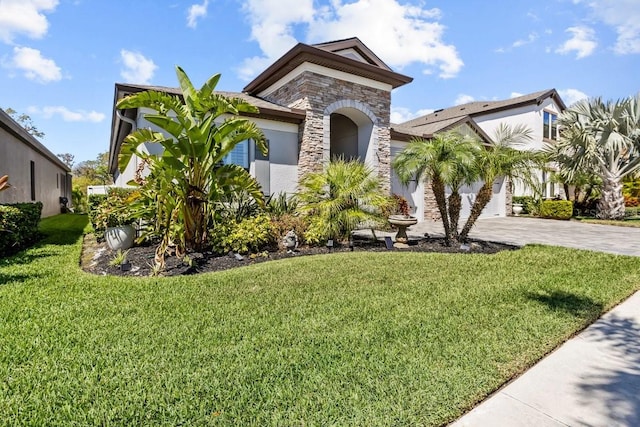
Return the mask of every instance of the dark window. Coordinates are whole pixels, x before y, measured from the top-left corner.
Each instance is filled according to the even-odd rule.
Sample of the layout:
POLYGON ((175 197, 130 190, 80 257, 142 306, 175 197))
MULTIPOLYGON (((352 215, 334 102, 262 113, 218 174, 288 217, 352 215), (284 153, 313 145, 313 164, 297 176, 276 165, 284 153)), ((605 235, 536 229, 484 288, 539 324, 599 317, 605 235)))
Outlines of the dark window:
POLYGON ((249 168, 249 140, 244 140, 235 146, 231 152, 225 156, 223 160, 223 164, 235 164, 240 166, 248 170, 249 168))
POLYGON ((30 161, 30 175, 31 195, 31 200, 34 201, 36 200, 35 176, 35 163, 34 161, 30 161))
POLYGON ((59 183, 60 175, 58 174, 56 174, 56 188, 59 188, 59 183))
POLYGON ((547 139, 556 140, 558 139, 558 128, 557 124, 558 116, 555 114, 545 111, 543 113, 543 138, 547 139))

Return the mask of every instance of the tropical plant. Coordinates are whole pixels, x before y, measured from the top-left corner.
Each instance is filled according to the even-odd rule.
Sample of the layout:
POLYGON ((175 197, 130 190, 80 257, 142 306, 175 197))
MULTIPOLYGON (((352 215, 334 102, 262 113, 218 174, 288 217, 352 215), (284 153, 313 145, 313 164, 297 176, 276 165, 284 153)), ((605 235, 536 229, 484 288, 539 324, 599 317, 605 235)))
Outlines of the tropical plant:
POLYGON ((268 199, 266 205, 266 211, 272 218, 276 218, 286 214, 293 215, 297 212, 298 202, 295 195, 289 196, 286 192, 281 192, 275 195, 273 193, 268 199))
POLYGON ((580 101, 564 112, 559 119, 559 125, 561 130, 560 139, 551 151, 555 161, 565 168, 569 177, 582 172, 592 173, 600 177, 602 181, 600 198, 597 205, 597 217, 604 219, 623 219, 625 211, 622 182, 625 177, 632 175, 640 170, 640 94, 614 102, 610 101, 603 102, 601 98, 580 101))
POLYGON ((537 177, 539 171, 545 167, 547 157, 544 153, 517 149, 516 147, 523 145, 532 139, 531 130, 524 125, 511 126, 503 123, 497 127, 490 145, 476 153, 475 166, 476 176, 484 182, 477 193, 468 218, 459 235, 460 241, 465 241, 470 231, 484 209, 491 199, 493 194, 493 182, 500 177, 508 178, 509 182, 518 181, 534 191, 538 191, 539 185, 537 177))
POLYGON ((401 182, 405 184, 415 177, 428 180, 435 198, 445 233, 445 241, 447 245, 458 240, 458 223, 462 204, 459 191, 462 185, 473 182, 477 174, 474 168, 476 159, 482 150, 479 141, 473 136, 455 130, 437 134, 431 139, 427 140, 420 138, 412 139, 404 150, 397 155, 392 165, 401 182), (446 197, 447 186, 451 191, 450 197, 446 197))
POLYGON ((351 236, 352 231, 362 224, 372 226, 384 220, 381 211, 389 202, 389 198, 382 193, 380 180, 371 168, 358 161, 347 161, 343 158, 336 158, 327 164, 323 171, 310 173, 304 176, 300 181, 297 195, 300 211, 309 217, 310 224, 307 231, 308 243, 320 243, 329 239, 348 240, 351 236))
POLYGON ((6 190, 11 187, 11 186, 8 181, 9 178, 8 175, 2 175, 4 176, 0 176, 0 192, 6 190))
POLYGON ((200 90, 195 89, 187 74, 179 67, 175 68, 181 91, 181 97, 157 91, 147 91, 133 94, 120 100, 116 106, 121 109, 134 108, 149 108, 157 112, 145 115, 146 120, 162 129, 165 134, 147 129, 139 129, 126 137, 123 143, 119 157, 120 170, 124 170, 134 155, 142 158, 150 166, 150 174, 141 181, 148 202, 140 207, 148 215, 151 211, 150 225, 161 240, 156 250, 156 262, 163 264, 165 254, 170 246, 174 246, 179 257, 185 256, 187 250, 202 251, 209 243, 208 235, 211 227, 215 230, 216 223, 221 221, 221 213, 225 208, 223 201, 224 197, 240 189, 247 192, 260 206, 264 205, 263 195, 259 184, 246 170, 237 165, 223 164, 224 159, 240 142, 251 139, 255 142, 257 149, 266 154, 267 149, 264 135, 255 124, 247 119, 238 116, 242 113, 259 113, 256 107, 238 98, 230 98, 214 92, 221 75, 217 74, 207 80, 200 90), (137 148, 148 142, 160 144, 164 150, 161 156, 150 155, 137 148))

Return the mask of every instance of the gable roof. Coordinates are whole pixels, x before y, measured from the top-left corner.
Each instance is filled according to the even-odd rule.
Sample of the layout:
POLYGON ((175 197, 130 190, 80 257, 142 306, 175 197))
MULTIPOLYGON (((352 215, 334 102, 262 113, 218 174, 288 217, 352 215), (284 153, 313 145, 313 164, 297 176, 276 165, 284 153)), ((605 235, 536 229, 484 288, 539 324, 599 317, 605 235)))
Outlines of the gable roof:
POLYGON ((549 89, 505 100, 495 101, 477 101, 448 108, 437 110, 432 113, 402 123, 402 127, 421 127, 434 124, 439 122, 467 116, 472 117, 520 107, 532 104, 539 104, 547 98, 552 98, 562 111, 567 108, 555 89, 549 89))
POLYGON ((250 94, 257 94, 268 88, 300 65, 306 62, 322 66, 388 84, 395 88, 411 82, 413 78, 394 72, 357 38, 353 38, 314 45, 309 45, 302 43, 298 43, 259 75, 242 90, 250 94), (348 56, 342 55, 338 52, 353 49, 361 56, 363 60, 354 59, 348 56))
POLYGON ((444 132, 465 125, 478 135, 485 145, 493 142, 487 133, 469 116, 462 117, 455 117, 422 126, 405 126, 405 124, 391 124, 391 140, 408 141, 416 137, 420 138, 429 139, 433 138, 436 133, 444 132))
POLYGON ((32 135, 27 132, 24 128, 2 109, 0 109, 0 127, 17 138, 26 145, 40 154, 67 172, 71 172, 71 169, 59 158, 48 149, 32 135))

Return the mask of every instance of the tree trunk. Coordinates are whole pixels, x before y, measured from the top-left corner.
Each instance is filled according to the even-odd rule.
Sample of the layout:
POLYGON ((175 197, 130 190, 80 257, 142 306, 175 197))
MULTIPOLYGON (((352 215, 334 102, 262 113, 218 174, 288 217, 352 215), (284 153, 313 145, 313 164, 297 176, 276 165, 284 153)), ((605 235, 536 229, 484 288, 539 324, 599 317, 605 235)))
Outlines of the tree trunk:
POLYGON ((445 236, 445 243, 448 247, 450 245, 451 237, 450 225, 448 217, 446 203, 445 186, 443 182, 437 177, 433 177, 431 181, 432 190, 434 194, 443 225, 445 236))
POLYGON ((488 204, 492 197, 493 193, 493 180, 489 180, 488 182, 485 182, 478 192, 476 198, 472 207, 470 215, 465 224, 461 232, 459 237, 461 241, 465 241, 471 229, 480 215, 485 206, 488 204))
POLYGON ((451 194, 448 199, 448 211, 449 215, 450 227, 451 238, 453 243, 457 243, 459 239, 458 226, 461 209, 462 207, 461 196, 458 190, 453 190, 451 194))
POLYGON ((601 219, 618 220, 624 219, 625 211, 625 207, 624 198, 622 192, 622 187, 621 179, 616 176, 603 176, 602 189, 602 193, 597 206, 597 217, 601 219))

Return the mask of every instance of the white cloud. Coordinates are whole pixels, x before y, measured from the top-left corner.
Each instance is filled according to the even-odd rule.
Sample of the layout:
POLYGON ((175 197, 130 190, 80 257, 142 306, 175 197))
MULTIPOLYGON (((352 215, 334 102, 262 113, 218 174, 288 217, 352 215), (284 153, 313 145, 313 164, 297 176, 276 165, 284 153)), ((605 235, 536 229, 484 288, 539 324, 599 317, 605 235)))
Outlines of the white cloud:
POLYGON ((194 4, 189 7, 187 15, 187 26, 191 28, 197 28, 197 22, 199 18, 206 17, 209 0, 204 0, 203 4, 194 4))
POLYGON ((393 123, 399 124, 424 115, 430 114, 435 110, 431 109, 421 109, 415 112, 413 112, 407 108, 403 107, 397 107, 391 106, 391 112, 390 121, 393 123))
POLYGON ((315 11, 313 7, 313 0, 248 0, 243 7, 244 12, 248 15, 252 29, 250 38, 258 43, 263 55, 245 59, 239 71, 241 77, 248 80, 296 44, 298 40, 293 36, 294 24, 308 24, 312 22, 315 11))
POLYGON ((511 91, 510 98, 514 98, 519 97, 524 95, 524 94, 517 92, 512 92, 511 91))
POLYGON ((29 79, 42 83, 47 83, 61 80, 62 76, 61 70, 52 59, 44 58, 39 50, 27 47, 19 47, 15 46, 13 50, 13 57, 8 67, 19 69, 23 71, 25 76, 29 79))
POLYGON ((48 119, 58 114, 65 122, 88 122, 97 123, 103 121, 105 118, 105 114, 94 111, 89 111, 79 110, 73 111, 63 106, 46 106, 41 109, 34 107, 29 107, 28 109, 29 113, 41 114, 44 118, 48 119))
POLYGON ((466 94, 459 94, 457 98, 455 99, 454 104, 455 106, 460 105, 468 103, 475 101, 475 99, 473 96, 466 94))
POLYGON ((450 78, 458 74, 463 65, 455 46, 443 41, 445 27, 437 21, 442 17, 439 9, 425 9, 419 6, 401 4, 399 0, 358 0, 354 1, 332 0, 329 4, 315 9, 312 0, 250 0, 243 6, 252 24, 252 39, 259 43, 263 55, 247 59, 240 71, 242 77, 250 78, 295 44, 294 29, 306 30, 308 41, 321 42, 356 36, 392 67, 401 68, 413 63, 424 64, 427 75, 435 67, 439 69, 439 77, 450 78))
POLYGON ((573 36, 555 51, 558 53, 563 54, 567 54, 575 51, 577 55, 576 58, 579 59, 586 57, 592 54, 598 44, 595 40, 595 33, 593 29, 585 26, 577 26, 575 27, 569 27, 565 32, 570 32, 573 36))
POLYGON ((569 88, 570 89, 558 90, 559 94, 567 106, 569 106, 580 100, 589 98, 589 96, 580 90, 569 88))
POLYGON ((58 4, 58 0, 0 0, 0 40, 6 43, 12 43, 15 36, 19 34, 23 34, 31 38, 40 38, 44 36, 48 29, 48 22, 43 12, 53 12, 58 4))
POLYGON ((614 47, 614 51, 619 54, 636 54, 640 53, 640 2, 637 0, 592 0, 586 3, 592 10, 594 19, 602 22, 611 27, 613 27, 617 34, 617 39, 614 47))
POLYGON ((513 48, 517 48, 523 46, 527 44, 531 44, 539 38, 538 34, 535 32, 531 32, 526 39, 520 39, 515 41, 512 45, 513 48))
POLYGON ((142 54, 122 49, 121 52, 121 59, 125 68, 121 70, 120 76, 128 83, 149 84, 157 67, 153 61, 143 56, 142 54))

